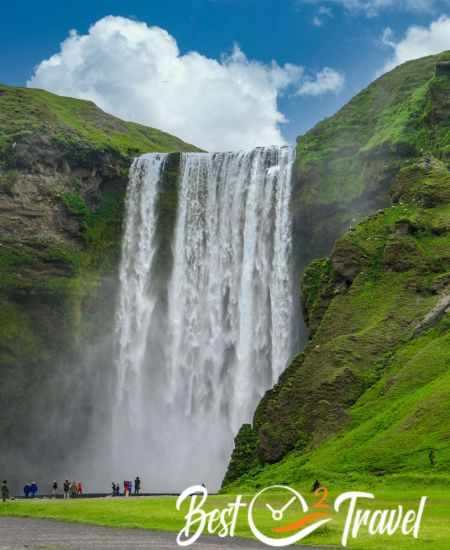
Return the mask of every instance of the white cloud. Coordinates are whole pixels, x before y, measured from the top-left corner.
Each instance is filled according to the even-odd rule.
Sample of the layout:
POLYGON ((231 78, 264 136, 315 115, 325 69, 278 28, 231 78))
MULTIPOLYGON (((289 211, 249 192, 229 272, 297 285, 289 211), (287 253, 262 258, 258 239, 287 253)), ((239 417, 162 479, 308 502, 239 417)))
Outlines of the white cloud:
POLYGON ((331 18, 333 18, 333 13, 331 9, 325 6, 320 6, 317 12, 317 15, 313 18, 312 22, 314 26, 318 27, 322 27, 325 23, 325 19, 326 17, 331 18))
MULTIPOLYGON (((94 24, 84 36, 72 31, 60 47, 59 52, 39 64, 27 85, 46 89, 59 94, 92 100, 104 110, 125 119, 135 121, 168 131, 187 141, 209 150, 224 150, 285 143, 279 126, 286 121, 277 104, 278 96, 291 87, 298 87, 304 78, 304 68, 291 64, 279 65, 275 62, 268 64, 250 60, 236 45, 231 55, 224 56, 219 60, 208 58, 196 52, 181 54, 174 38, 164 29, 121 17, 107 16, 94 24)), ((317 95, 317 89, 308 81, 303 92, 317 95)), ((324 80, 320 72, 316 79, 324 80)))
POLYGON ((449 0, 300 0, 301 2, 309 4, 327 3, 341 6, 351 13, 356 14, 362 14, 368 17, 374 17, 384 10, 394 10, 406 12, 431 12, 440 6, 449 6, 449 0))
POLYGON ((393 54, 379 74, 383 73, 392 69, 398 65, 407 61, 418 58, 439 53, 445 50, 450 50, 450 18, 444 15, 432 22, 428 27, 414 26, 408 28, 404 37, 396 43, 392 29, 386 28, 383 33, 382 42, 387 46, 393 50, 393 54))
POLYGON ((345 80, 345 76, 332 68, 326 67, 318 73, 314 78, 305 79, 296 92, 297 95, 306 96, 306 95, 313 96, 318 96, 328 92, 333 92, 338 93, 343 87, 345 80))
POLYGON ((395 42, 393 41, 394 35, 393 31, 390 27, 386 27, 383 32, 381 39, 382 44, 395 48, 395 42))

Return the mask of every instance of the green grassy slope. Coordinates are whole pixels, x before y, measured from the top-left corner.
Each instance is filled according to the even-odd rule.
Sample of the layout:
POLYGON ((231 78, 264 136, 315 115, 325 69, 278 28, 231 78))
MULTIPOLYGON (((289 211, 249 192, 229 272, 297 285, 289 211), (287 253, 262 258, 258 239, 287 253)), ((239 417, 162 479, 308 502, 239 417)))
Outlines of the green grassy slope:
POLYGON ((403 472, 450 473, 450 305, 445 314, 445 300, 450 298, 450 174, 442 162, 427 159, 402 171, 393 192, 400 193, 397 204, 374 215, 338 240, 330 260, 315 261, 305 273, 303 288, 306 313, 312 328, 312 337, 304 352, 298 356, 283 375, 278 385, 265 396, 256 413, 253 429, 247 426, 240 432, 245 444, 238 445, 229 470, 227 482, 257 484, 270 473, 272 481, 286 481, 285 476, 302 479, 303 475, 333 477, 368 473, 379 475, 403 472), (435 192, 433 206, 424 207, 423 187, 429 200, 431 187, 435 192), (417 183, 415 195, 405 184, 405 178, 417 183), (432 448, 435 454, 435 465, 431 464, 429 455, 432 448), (266 471, 263 464, 274 463, 283 460, 266 471))
POLYGON ((430 154, 448 163, 450 159, 450 138, 448 130, 450 123, 450 100, 448 92, 448 73, 438 71, 450 57, 450 51, 440 54, 409 62, 382 76, 355 97, 335 115, 325 120, 298 139, 296 167, 296 186, 293 205, 295 230, 308 244, 300 253, 304 265, 314 258, 328 253, 337 235, 378 207, 386 207, 389 203, 389 189, 397 173, 405 164, 426 154, 430 154))
POLYGON ((58 96, 43 90, 11 87, 0 84, 0 158, 9 151, 13 143, 24 141, 37 134, 45 135, 47 140, 52 140, 55 146, 78 148, 81 152, 90 146, 100 151, 112 151, 129 158, 145 152, 192 151, 196 148, 167 133, 138 124, 124 121, 105 113, 92 102, 58 96))
MULTIPOLYGON (((304 351, 295 358, 273 390, 268 392, 257 409, 252 426, 245 426, 240 432, 225 481, 226 487, 302 480, 305 476, 333 480, 355 476, 417 473, 430 475, 450 473, 450 274, 450 176, 445 149, 450 130, 448 125, 445 136, 438 127, 442 147, 429 142, 430 152, 404 161, 390 187, 392 206, 381 210, 350 230, 336 242, 330 257, 312 262, 303 276, 302 289, 305 318, 311 329, 311 337, 304 351)), ((450 90, 450 76, 444 77, 450 90)))

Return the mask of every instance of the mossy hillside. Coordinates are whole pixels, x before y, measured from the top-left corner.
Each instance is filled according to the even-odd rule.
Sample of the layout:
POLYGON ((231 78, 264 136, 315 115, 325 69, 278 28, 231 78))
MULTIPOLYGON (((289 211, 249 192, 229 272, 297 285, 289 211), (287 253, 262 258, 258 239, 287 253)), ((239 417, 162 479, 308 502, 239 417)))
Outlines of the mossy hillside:
MULTIPOLYGON (((68 348, 78 345, 77 330, 82 331, 84 335, 90 334, 93 339, 97 331, 95 322, 89 323, 89 312, 94 313, 95 308, 91 307, 84 311, 85 301, 93 301, 100 290, 104 278, 113 276, 117 268, 120 254, 124 193, 120 191, 106 191, 101 196, 99 204, 94 211, 89 208, 80 194, 68 193, 61 197, 61 202, 67 210, 67 215, 75 218, 79 228, 79 241, 70 242, 37 236, 33 239, 19 240, 14 236, 4 236, 0 250, 0 279, 1 295, 16 302, 16 307, 26 316, 28 311, 27 296, 41 296, 42 303, 58 305, 58 309, 64 318, 62 324, 56 327, 59 332, 63 326, 67 327, 67 337, 62 339, 68 348)), ((41 324, 35 323, 34 329, 38 335, 41 324)), ((48 344, 43 339, 42 344, 44 349, 48 344)), ((21 356, 17 356, 17 361, 22 361, 21 356)), ((17 335, 20 342, 20 329, 17 335)))
POLYGON ((449 130, 450 124, 450 97, 448 92, 449 86, 450 72, 448 69, 450 58, 449 52, 441 56, 437 65, 435 78, 430 82, 429 95, 429 99, 430 109, 428 113, 428 122, 430 129, 431 146, 434 151, 442 151, 442 155, 448 159, 450 154, 450 134, 449 130), (445 70, 441 69, 445 66, 445 70))
POLYGON ((440 480, 439 476, 448 476, 450 468, 450 406, 448 398, 450 387, 450 345, 448 320, 445 320, 418 339, 400 346, 395 353, 385 358, 382 376, 349 411, 350 419, 346 428, 317 448, 306 451, 292 451, 279 462, 271 465, 259 465, 250 469, 234 484, 229 485, 228 489, 239 486, 258 487, 270 483, 296 483, 318 478, 331 484, 340 483, 357 483, 375 476, 389 484, 396 479, 406 479, 410 476, 410 484, 415 483, 413 475, 418 479, 440 480), (431 449, 434 454, 434 465, 430 460, 431 449))
POLYGON ((239 431, 235 439, 235 446, 236 450, 233 454, 227 470, 226 476, 223 483, 225 486, 240 478, 248 472, 259 468, 259 463, 257 453, 258 440, 257 435, 250 424, 244 424, 239 431))
MULTIPOLYGON (((110 282, 117 270, 120 253, 121 233, 128 168, 133 156, 144 152, 197 150, 196 148, 164 132, 120 120, 103 112, 91 102, 57 96, 41 90, 0 86, 0 199, 3 213, 0 243, 0 294, 21 313, 13 318, 20 320, 30 312, 26 297, 41 297, 43 311, 47 311, 46 304, 58 304, 57 309, 63 317, 57 325, 57 331, 65 330, 59 339, 69 348, 78 347, 80 335, 95 337, 99 325, 95 310, 105 304, 105 280, 110 294, 115 292, 110 282), (102 304, 93 305, 101 297, 102 304)), ((37 334, 43 321, 34 324, 37 334)), ((22 356, 17 356, 15 363, 22 361, 22 356)), ((110 307, 115 302, 109 298, 110 307)))
POLYGON ((405 165, 400 171, 392 187, 391 192, 392 199, 394 203, 405 202, 411 202, 423 206, 432 207, 444 203, 450 202, 450 173, 448 167, 442 162, 430 156, 425 156, 418 162, 405 165))
POLYGON ((108 152, 117 157, 121 157, 128 163, 130 158, 144 152, 192 151, 196 148, 167 133, 138 124, 124 121, 105 113, 92 102, 58 96, 43 90, 11 87, 0 84, 0 162, 10 164, 18 144, 30 141, 33 137, 41 135, 51 142, 56 149, 70 150, 79 163, 83 156, 89 157, 93 151, 108 152))
POLYGON ((0 85, 0 191, 8 201, 8 210, 27 217, 44 218, 41 224, 26 234, 22 227, 9 227, 3 232, 0 253, 0 277, 1 291, 8 295, 17 291, 59 294, 62 300, 68 298, 74 319, 82 320, 80 310, 82 298, 97 287, 106 271, 116 269, 120 252, 121 228, 128 168, 133 156, 144 152, 161 151, 196 150, 196 148, 166 133, 137 124, 126 122, 105 113, 91 102, 58 96, 42 90, 12 87, 0 85), (44 217, 42 206, 49 207, 44 217))
POLYGON ((303 299, 307 317, 314 326, 312 337, 304 352, 293 361, 273 390, 267 393, 256 411, 253 429, 257 442, 255 454, 247 458, 248 472, 238 479, 228 475, 227 484, 260 484, 270 475, 273 481, 299 480, 303 476, 338 476, 415 471, 426 466, 430 449, 435 447, 442 471, 450 471, 449 400, 445 398, 450 372, 450 322, 446 313, 438 308, 441 298, 449 294, 450 276, 450 202, 445 191, 450 183, 440 161, 427 156, 417 163, 413 162, 400 173, 393 186, 398 202, 391 207, 380 211, 352 229, 337 241, 330 260, 315 261, 306 271, 303 281, 303 299), (409 188, 405 183, 406 174, 413 175, 409 188), (433 311, 432 322, 424 322, 433 311))
POLYGON ((337 236, 368 214, 389 204, 389 192, 397 173, 405 164, 428 153, 448 164, 450 157, 449 103, 450 74, 437 74, 438 64, 450 57, 450 52, 405 63, 381 77, 360 93, 335 115, 325 120, 304 135, 298 138, 293 207, 295 230, 299 242, 305 243, 300 252, 300 262, 303 266, 313 259, 328 254, 337 236))
POLYGON ((303 314, 305 322, 312 333, 315 331, 334 293, 334 282, 332 279, 332 268, 330 258, 324 258, 315 260, 306 268, 302 278, 301 289, 301 294, 303 297, 303 314))
MULTIPOLYGON (((39 418, 46 418, 51 441, 40 438, 26 456, 44 472, 48 465, 40 462, 43 454, 54 453, 54 463, 58 462, 69 444, 75 447, 85 439, 95 403, 94 397, 101 370, 111 368, 113 358, 111 338, 113 331, 125 196, 129 167, 134 156, 151 151, 192 151, 197 149, 168 134, 136 124, 124 122, 103 112, 92 103, 53 95, 43 91, 0 86, 0 258, 0 367, 2 374, 0 398, 5 410, 0 420, 1 446, 0 467, 7 467, 9 453, 22 458, 23 440, 35 440, 35 430, 40 430, 39 418), (72 418, 75 403, 80 419, 76 427, 66 426, 61 418, 72 418), (91 391, 83 387, 87 369, 91 368, 95 356, 96 375, 90 373, 91 391), (54 411, 59 411, 60 418, 55 418, 54 411)), ((29 464, 17 464, 17 470, 28 476, 29 464)))

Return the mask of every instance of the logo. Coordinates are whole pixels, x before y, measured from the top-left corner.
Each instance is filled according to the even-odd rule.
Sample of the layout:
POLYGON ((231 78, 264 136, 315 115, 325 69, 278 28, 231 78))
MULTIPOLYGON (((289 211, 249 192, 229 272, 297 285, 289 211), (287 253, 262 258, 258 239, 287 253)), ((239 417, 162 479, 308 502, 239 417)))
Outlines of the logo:
POLYGON ((315 512, 309 513, 309 508, 307 503, 303 496, 295 490, 286 486, 277 485, 264 489, 254 496, 248 508, 248 522, 253 535, 261 542, 269 546, 276 547, 282 547, 294 544, 303 539, 322 526, 332 520, 328 513, 324 512, 315 512), (271 537, 265 534, 257 527, 257 523, 254 516, 254 510, 261 500, 271 514, 274 522, 281 522, 284 518, 285 513, 295 507, 299 510, 299 519, 293 522, 277 527, 272 528, 273 533, 287 534, 286 538, 277 538, 271 537), (275 493, 286 493, 286 503, 280 508, 276 508, 267 501, 270 496, 270 492, 275 493), (293 532, 294 534, 288 535, 293 532))
POLYGON ((188 503, 184 527, 177 535, 177 545, 182 546, 191 546, 204 534, 215 535, 221 538, 233 538, 236 534, 237 522, 245 512, 245 519, 254 537, 267 546, 279 548, 294 544, 304 539, 323 526, 338 519, 332 514, 344 513, 344 520, 341 541, 342 546, 347 547, 350 539, 357 539, 364 528, 370 536, 390 536, 399 532, 403 535, 418 538, 427 499, 426 495, 420 499, 417 510, 405 510, 401 504, 396 508, 383 510, 364 508, 363 503, 376 498, 372 493, 354 491, 342 493, 335 499, 333 507, 328 502, 329 491, 324 487, 320 487, 314 492, 315 499, 310 508, 304 497, 295 489, 282 485, 275 485, 260 490, 247 504, 242 495, 238 495, 223 508, 205 509, 208 498, 207 489, 203 486, 193 486, 185 490, 177 499, 176 508, 181 511, 184 504, 188 503))

